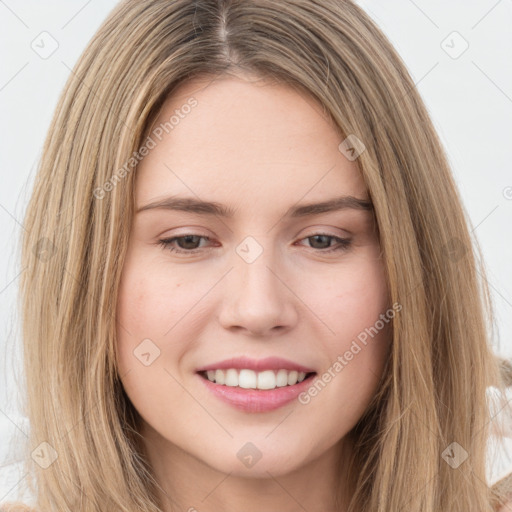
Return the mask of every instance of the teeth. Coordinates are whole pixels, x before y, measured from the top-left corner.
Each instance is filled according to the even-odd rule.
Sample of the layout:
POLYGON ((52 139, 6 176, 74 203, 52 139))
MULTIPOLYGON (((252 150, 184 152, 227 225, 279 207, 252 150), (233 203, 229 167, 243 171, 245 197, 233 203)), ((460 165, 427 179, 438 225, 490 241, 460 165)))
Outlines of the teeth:
POLYGON ((305 379, 306 373, 281 369, 276 372, 273 370, 266 370, 261 372, 257 372, 247 369, 243 369, 239 370, 235 369, 219 370, 208 370, 206 373, 207 379, 218 384, 225 385, 231 387, 239 387, 247 389, 254 389, 267 390, 294 384, 301 382, 305 379))
MULTIPOLYGON (((231 386, 237 386, 239 382, 237 371, 233 369, 228 369, 225 373, 224 385, 231 386)), ((218 369, 217 372, 219 371, 218 369)))
POLYGON ((233 386, 237 385, 240 387, 249 389, 250 388, 254 389, 257 388, 257 382, 258 374, 252 370, 244 369, 240 371, 237 381, 233 386))
POLYGON ((257 389, 273 389, 277 387, 276 379, 276 375, 274 371, 270 370, 266 370, 257 374, 257 389))
POLYGON ((288 385, 291 385, 298 381, 298 372, 296 371, 292 371, 288 373, 288 385))
POLYGON ((287 385, 288 385, 288 372, 289 371, 282 369, 277 372, 276 379, 276 383, 277 387, 283 387, 287 385))
POLYGON ((216 382, 220 384, 225 384, 225 372, 221 370, 216 370, 215 375, 215 382, 216 382))

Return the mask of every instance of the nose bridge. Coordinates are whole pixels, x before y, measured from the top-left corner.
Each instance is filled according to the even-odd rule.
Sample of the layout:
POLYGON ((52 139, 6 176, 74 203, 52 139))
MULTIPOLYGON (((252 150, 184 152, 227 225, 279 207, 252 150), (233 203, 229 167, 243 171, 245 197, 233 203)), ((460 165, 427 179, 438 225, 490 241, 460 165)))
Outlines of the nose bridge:
POLYGON ((277 296, 282 294, 282 285, 275 275, 276 271, 270 271, 279 266, 276 261, 276 256, 275 252, 271 246, 270 242, 266 243, 259 241, 252 237, 247 237, 236 249, 237 256, 234 258, 235 272, 234 280, 236 279, 235 287, 237 287, 236 295, 242 300, 247 300, 249 305, 255 306, 257 305, 262 306, 266 304, 270 307, 275 307, 278 300, 277 296))
POLYGON ((283 283, 283 277, 279 276, 281 265, 277 260, 276 253, 270 245, 253 237, 246 237, 236 248, 233 258, 233 270, 229 273, 226 292, 225 305, 221 317, 225 327, 235 326, 245 328, 250 331, 263 333, 277 326, 283 327, 291 325, 296 317, 292 300, 293 296, 283 283))

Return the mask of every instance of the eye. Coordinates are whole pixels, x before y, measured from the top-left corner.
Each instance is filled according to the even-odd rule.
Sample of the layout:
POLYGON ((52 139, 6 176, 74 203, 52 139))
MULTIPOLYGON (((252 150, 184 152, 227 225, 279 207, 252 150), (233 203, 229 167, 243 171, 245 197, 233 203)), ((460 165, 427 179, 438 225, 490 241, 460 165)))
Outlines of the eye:
MULTIPOLYGON (((209 241, 209 237, 193 234, 188 234, 180 236, 158 240, 158 243, 162 248, 171 252, 182 254, 194 254, 201 251, 198 245, 202 239, 209 241), (174 244, 176 243, 178 247, 174 244)), ((305 238, 301 240, 313 240, 312 249, 319 249, 315 252, 326 253, 347 250, 351 244, 351 240, 324 233, 318 233, 305 238), (332 246, 331 241, 337 241, 337 245, 332 246), (317 243, 322 247, 314 247, 317 243)))
POLYGON ((165 239, 159 240, 158 244, 162 246, 163 248, 172 252, 181 253, 193 254, 200 251, 196 247, 198 242, 201 239, 210 240, 209 237, 199 235, 191 234, 186 234, 186 235, 165 239), (179 245, 184 246, 184 247, 177 248, 173 245, 175 241, 179 241, 179 245))
POLYGON ((349 248, 351 244, 351 240, 323 233, 312 235, 303 239, 309 241, 314 240, 313 245, 313 249, 320 249, 320 252, 324 253, 328 253, 332 252, 345 250, 349 248), (330 241, 337 241, 339 245, 332 246, 330 241), (314 247, 318 242, 320 246, 324 246, 327 242, 327 249, 324 247, 314 247))

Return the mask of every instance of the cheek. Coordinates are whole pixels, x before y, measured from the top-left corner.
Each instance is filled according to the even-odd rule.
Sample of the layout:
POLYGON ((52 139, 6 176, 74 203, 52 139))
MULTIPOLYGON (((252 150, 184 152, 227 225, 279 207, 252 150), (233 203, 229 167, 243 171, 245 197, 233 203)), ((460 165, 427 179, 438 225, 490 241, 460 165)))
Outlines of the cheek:
POLYGON ((124 373, 145 363, 154 360, 156 365, 164 347, 161 342, 166 332, 172 329, 174 323, 180 314, 179 306, 180 301, 176 300, 178 285, 176 277, 156 273, 155 266, 145 264, 144 260, 129 252, 125 261, 118 293, 117 306, 117 340, 118 360, 121 372, 124 373), (151 356, 137 359, 136 356, 147 353, 151 356))
MULTIPOLYGON (((352 357, 350 362, 354 367, 365 368, 372 375, 378 376, 389 346, 392 322, 394 312, 390 307, 385 271, 382 261, 376 260, 370 260, 367 265, 362 266, 360 272, 355 274, 354 288, 348 291, 348 295, 342 295, 340 299, 345 323, 348 327, 349 339, 344 337, 342 350, 348 351, 354 355, 347 354, 347 358, 352 357)), ((339 326, 342 333, 343 326, 339 326)))
POLYGON ((384 271, 380 264, 375 263, 351 269, 346 272, 338 272, 328 293, 323 292, 323 301, 317 306, 319 311, 323 313, 322 319, 331 331, 325 336, 317 338, 320 350, 325 354, 324 365, 313 383, 299 399, 308 411, 308 416, 312 430, 324 431, 324 443, 334 442, 349 431, 357 422, 364 412, 376 392, 391 344, 392 322, 395 313, 388 303, 387 288, 384 271))
MULTIPOLYGON (((390 306, 384 266, 382 261, 375 258, 369 258, 365 260, 360 259, 357 265, 350 266, 334 272, 328 288, 322 288, 319 283, 310 291, 315 303, 315 309, 326 327, 326 335, 318 338, 318 342, 326 356, 324 360, 324 371, 327 393, 322 391, 326 403, 338 403, 341 396, 344 404, 357 409, 352 411, 355 418, 362 411, 374 393, 390 348, 392 329, 392 322, 395 312, 390 306)), ((324 390, 320 384, 317 389, 324 390)))
POLYGON ((308 288, 303 291, 308 300, 308 305, 318 318, 322 320, 326 328, 326 335, 324 339, 328 341, 328 347, 336 347, 341 350, 345 345, 367 328, 373 326, 381 314, 385 313, 389 307, 388 290, 383 263, 377 259, 359 260, 356 264, 334 269, 331 275, 319 280, 312 277, 308 281, 308 288))
POLYGON ((187 305, 194 297, 193 289, 188 286, 181 286, 184 280, 174 272, 163 272, 154 265, 144 265, 142 258, 137 262, 130 258, 126 261, 119 289, 117 313, 121 338, 131 337, 138 340, 141 336, 158 340, 163 338, 174 325, 186 312, 187 305))
POLYGON ((125 261, 118 294, 117 307, 117 361, 123 385, 128 396, 143 419, 153 422, 168 408, 175 409, 186 399, 175 384, 174 376, 181 380, 174 366, 168 361, 179 361, 186 349, 183 338, 179 340, 179 325, 173 331, 174 324, 185 314, 183 300, 177 298, 180 282, 176 276, 157 274, 156 267, 145 264, 144 260, 128 256, 125 261))
POLYGON ((155 385, 157 390, 164 383, 168 387, 170 376, 166 370, 179 379, 185 370, 183 363, 186 354, 192 350, 200 338, 201 322, 194 319, 201 317, 202 306, 201 299, 212 285, 176 269, 155 261, 149 251, 138 251, 134 249, 129 251, 125 260, 117 300, 117 360, 121 375, 129 373, 130 381, 140 378, 139 387, 146 388, 155 385), (149 363, 147 369, 144 363, 149 363))

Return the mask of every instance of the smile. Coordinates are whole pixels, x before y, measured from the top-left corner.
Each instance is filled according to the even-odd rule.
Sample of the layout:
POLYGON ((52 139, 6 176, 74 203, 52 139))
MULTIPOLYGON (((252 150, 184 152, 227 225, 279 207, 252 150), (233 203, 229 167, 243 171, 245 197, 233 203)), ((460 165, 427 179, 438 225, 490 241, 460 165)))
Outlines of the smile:
POLYGON ((309 375, 305 372, 291 371, 285 369, 273 370, 267 370, 259 372, 249 369, 236 369, 232 368, 225 370, 220 369, 214 370, 210 370, 201 373, 210 381, 222 385, 232 387, 238 387, 248 389, 270 390, 280 387, 291 386, 301 382, 309 375))
POLYGON ((247 413, 259 413, 268 412, 282 407, 292 402, 304 391, 310 386, 316 372, 309 373, 284 370, 267 370, 259 372, 246 369, 229 369, 225 370, 214 370, 202 371, 197 373, 201 381, 212 394, 223 402, 228 404, 234 408, 247 413))

